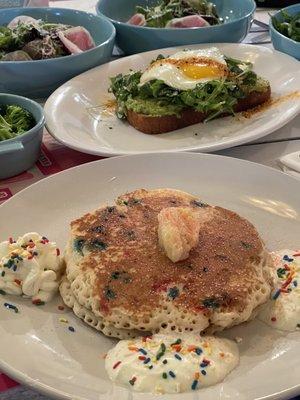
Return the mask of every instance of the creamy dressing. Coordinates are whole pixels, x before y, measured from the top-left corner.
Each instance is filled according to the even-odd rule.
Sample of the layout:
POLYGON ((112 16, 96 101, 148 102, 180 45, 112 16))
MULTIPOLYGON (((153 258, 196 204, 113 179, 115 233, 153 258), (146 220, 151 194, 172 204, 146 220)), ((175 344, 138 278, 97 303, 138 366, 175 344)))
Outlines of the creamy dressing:
POLYGON ((221 382, 237 365, 239 361, 238 346, 230 340, 211 337, 202 337, 190 334, 181 337, 177 336, 157 334, 146 338, 139 337, 133 340, 122 340, 112 349, 107 354, 105 364, 108 375, 113 382, 139 392, 166 393, 176 393, 197 390, 221 382))
POLYGON ((285 331, 294 331, 300 328, 300 251, 286 250, 281 250, 272 254, 274 261, 274 289, 271 294, 271 298, 267 304, 265 305, 259 314, 258 318, 266 323, 270 326, 285 331))
POLYGON ((11 237, 8 241, 0 242, 0 290, 5 293, 13 295, 22 295, 32 298, 33 302, 47 302, 51 300, 53 296, 57 291, 63 267, 63 263, 62 258, 55 242, 51 242, 45 237, 43 237, 37 233, 32 232, 18 238, 15 242, 11 237))

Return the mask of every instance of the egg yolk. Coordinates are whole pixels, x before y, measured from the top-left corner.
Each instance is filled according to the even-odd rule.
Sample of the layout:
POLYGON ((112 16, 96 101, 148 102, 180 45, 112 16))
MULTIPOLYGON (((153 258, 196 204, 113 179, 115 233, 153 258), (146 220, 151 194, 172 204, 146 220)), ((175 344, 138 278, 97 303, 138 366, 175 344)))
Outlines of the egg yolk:
POLYGON ((200 65, 194 64, 188 65, 189 64, 182 66, 182 72, 188 77, 192 79, 212 78, 216 77, 220 77, 225 75, 224 70, 220 69, 220 67, 212 65, 200 65))

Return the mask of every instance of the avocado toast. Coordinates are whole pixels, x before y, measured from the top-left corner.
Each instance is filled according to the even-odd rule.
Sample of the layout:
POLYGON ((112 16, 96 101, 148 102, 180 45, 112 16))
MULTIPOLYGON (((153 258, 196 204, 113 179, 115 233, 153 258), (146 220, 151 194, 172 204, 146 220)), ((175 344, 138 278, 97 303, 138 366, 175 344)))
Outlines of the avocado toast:
POLYGON ((117 117, 126 120, 136 129, 142 132, 150 134, 158 134, 168 132, 201 122, 207 122, 215 118, 233 115, 238 112, 247 110, 262 104, 269 100, 271 95, 270 82, 254 73, 252 63, 223 56, 218 49, 214 47, 207 49, 181 51, 169 57, 160 56, 149 65, 145 72, 137 71, 132 71, 128 74, 120 74, 112 78, 109 91, 113 93, 117 101, 117 117))

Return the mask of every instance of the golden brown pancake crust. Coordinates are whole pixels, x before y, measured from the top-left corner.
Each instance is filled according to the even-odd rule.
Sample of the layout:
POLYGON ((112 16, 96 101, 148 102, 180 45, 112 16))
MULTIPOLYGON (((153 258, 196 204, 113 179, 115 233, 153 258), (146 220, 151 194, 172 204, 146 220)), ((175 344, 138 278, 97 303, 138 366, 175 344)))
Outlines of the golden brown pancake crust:
POLYGON ((91 252, 84 260, 83 267, 96 270, 95 295, 100 297, 100 313, 107 314, 114 308, 121 308, 136 313, 150 311, 159 306, 160 294, 164 295, 176 305, 189 311, 210 313, 214 308, 234 307, 242 311, 247 295, 247 291, 252 289, 255 270, 252 263, 259 263, 263 245, 256 230, 251 223, 231 211, 218 207, 214 208, 215 217, 200 229, 198 246, 190 252, 189 258, 175 264, 167 257, 159 246, 157 231, 158 226, 157 215, 163 207, 189 206, 194 207, 204 206, 211 211, 213 207, 196 202, 189 197, 185 198, 167 193, 165 197, 135 197, 142 192, 138 191, 119 198, 119 205, 125 198, 125 205, 100 209, 92 214, 88 214, 77 220, 72 222, 72 228, 76 233, 81 245, 85 245, 91 252))

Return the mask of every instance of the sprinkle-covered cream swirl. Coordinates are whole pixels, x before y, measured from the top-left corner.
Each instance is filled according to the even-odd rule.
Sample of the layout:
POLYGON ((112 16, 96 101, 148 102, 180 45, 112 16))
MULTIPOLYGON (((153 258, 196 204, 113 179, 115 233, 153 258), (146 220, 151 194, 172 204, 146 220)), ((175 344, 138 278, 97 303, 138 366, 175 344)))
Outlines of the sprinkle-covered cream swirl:
POLYGON ((286 250, 281 250, 272 254, 274 261, 275 270, 274 271, 274 289, 271 294, 271 298, 261 311, 259 315, 259 319, 265 322, 269 325, 275 328, 286 331, 292 331, 300 329, 300 251, 286 250))
POLYGON ((50 301, 57 290, 63 267, 63 263, 62 258, 55 242, 50 242, 47 238, 36 233, 32 232, 20 237, 16 240, 9 238, 9 240, 0 243, 0 289, 2 294, 21 295, 32 298, 33 303, 46 302, 50 301))
POLYGON ((122 340, 112 349, 108 352, 105 362, 107 372, 111 380, 117 384, 127 387, 139 392, 166 393, 176 393, 197 390, 217 383, 223 380, 228 373, 237 366, 239 359, 237 344, 229 340, 212 337, 201 337, 194 335, 186 335, 182 337, 158 334, 150 337, 142 337, 132 340, 122 340))

